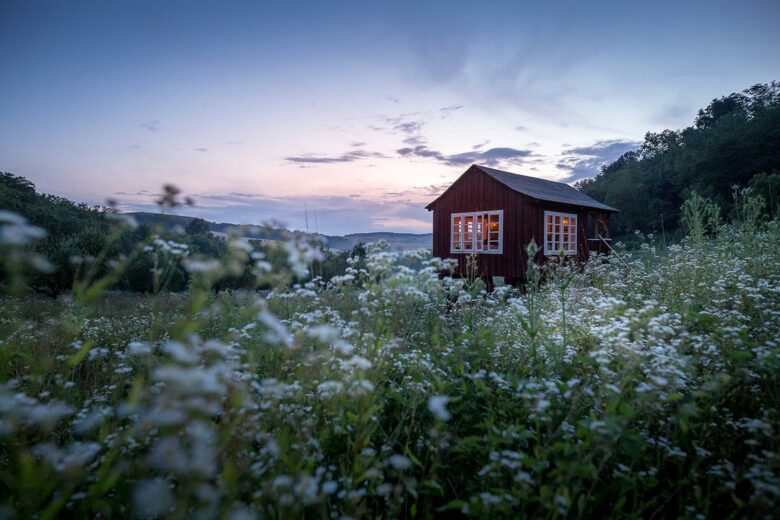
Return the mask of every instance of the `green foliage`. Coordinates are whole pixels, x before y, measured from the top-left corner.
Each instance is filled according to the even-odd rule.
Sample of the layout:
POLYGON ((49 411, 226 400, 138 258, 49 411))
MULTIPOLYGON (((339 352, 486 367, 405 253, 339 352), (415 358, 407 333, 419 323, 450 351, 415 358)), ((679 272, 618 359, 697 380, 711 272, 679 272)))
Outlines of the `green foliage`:
MULTIPOLYGON (((208 222, 201 219, 190 220, 185 233, 178 233, 172 228, 138 226, 116 214, 109 208, 76 204, 62 198, 37 193, 33 184, 26 179, 6 173, 0 173, 0 206, 22 214, 29 224, 45 230, 45 237, 28 246, 30 250, 47 259, 51 269, 33 271, 24 279, 30 290, 53 297, 72 290, 79 285, 89 285, 99 278, 111 289, 140 292, 185 291, 192 278, 180 261, 183 253, 216 260, 232 258, 228 248, 228 240, 210 233, 208 222), (122 265, 121 272, 116 269, 116 265, 122 265)), ((221 279, 215 290, 257 287, 257 279, 252 273, 252 261, 247 257, 241 266, 236 266, 232 274, 221 279)), ((178 189, 168 185, 160 202, 168 207, 180 206, 178 189)), ((0 281, 9 282, 12 274, 3 270, 0 274, 0 281)), ((260 252, 266 249, 258 242, 254 242, 253 248, 260 252)))
POLYGON ((326 283, 334 277, 343 275, 347 270, 350 265, 351 258, 357 269, 365 267, 366 249, 365 244, 359 242, 349 251, 335 251, 328 248, 323 248, 323 255, 322 259, 313 263, 312 268, 312 273, 326 283))
POLYGON ((207 235, 210 231, 210 226, 204 219, 196 218, 191 220, 185 229, 186 233, 190 235, 207 235))
POLYGON ((734 206, 732 211, 734 222, 749 234, 754 232, 761 227, 762 220, 765 220, 764 216, 765 200, 760 196, 753 195, 751 188, 741 188, 734 186, 733 191, 734 206))
POLYGON ((720 224, 720 208, 713 202, 701 196, 694 191, 691 196, 682 204, 682 224, 689 237, 697 241, 702 241, 705 235, 709 233, 716 233, 720 224))
MULTIPOLYGON (((507 288, 473 291, 466 280, 438 276, 449 266, 422 253, 400 256, 379 243, 354 250, 342 274, 303 282, 314 264, 329 270, 318 249, 295 237, 261 252, 235 236, 225 240, 226 254, 217 261, 169 239, 154 238, 145 253, 158 284, 146 295, 107 293, 105 280, 129 276, 131 262, 109 264, 106 275, 81 275, 75 292, 59 299, 8 295, 0 298, 0 508, 8 517, 117 517, 430 518, 457 515, 484 518, 621 518, 772 517, 780 504, 780 386, 780 222, 755 219, 759 206, 750 192, 740 192, 734 222, 660 250, 650 241, 629 252, 616 245, 627 265, 596 257, 580 270, 561 261, 538 266, 536 245, 529 246, 528 283, 524 294, 507 288), (249 265, 256 283, 274 288, 269 292, 215 292, 213 288, 249 265), (190 274, 186 292, 160 291, 179 264, 190 274)), ((22 219, 0 214, 0 263, 8 268, 31 259, 29 245, 43 237, 22 219)), ((686 206, 694 219, 709 214, 707 201, 695 196, 686 206)))
POLYGON ((769 217, 772 218, 780 214, 780 172, 770 174, 765 171, 754 176, 750 181, 748 186, 754 194, 761 197, 766 203, 766 207, 769 217))
POLYGON ((756 189, 769 203, 768 209, 773 215, 777 208, 778 178, 780 174, 780 83, 772 82, 754 86, 742 92, 713 100, 708 107, 699 111, 693 126, 677 131, 668 130, 647 134, 639 150, 628 152, 604 168, 596 178, 580 182, 578 187, 590 196, 622 210, 612 222, 611 230, 614 236, 625 236, 637 230, 647 233, 671 232, 680 229, 682 216, 680 209, 684 200, 694 192, 713 201, 721 208, 722 214, 729 215, 733 210, 732 186, 746 187, 753 181, 756 189), (764 176, 752 181, 760 172, 767 172, 764 176))

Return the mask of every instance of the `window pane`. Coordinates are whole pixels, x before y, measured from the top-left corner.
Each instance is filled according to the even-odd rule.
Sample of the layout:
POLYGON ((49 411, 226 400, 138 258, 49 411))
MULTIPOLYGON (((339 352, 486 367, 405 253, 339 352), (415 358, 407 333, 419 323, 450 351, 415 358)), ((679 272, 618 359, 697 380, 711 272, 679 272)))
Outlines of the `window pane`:
POLYGON ((483 224, 483 215, 479 214, 475 216, 475 249, 478 251, 483 249, 483 237, 484 233, 483 224))
POLYGON ((473 250, 474 230, 474 220, 473 216, 469 215, 464 217, 463 247, 464 250, 473 250))
POLYGON ((451 247, 452 250, 461 250, 461 238, 462 216, 454 216, 452 219, 451 247))
POLYGON ((573 214, 570 218, 570 224, 569 231, 570 235, 569 239, 570 247, 569 249, 571 253, 576 253, 576 241, 577 229, 576 225, 577 221, 577 217, 573 214))

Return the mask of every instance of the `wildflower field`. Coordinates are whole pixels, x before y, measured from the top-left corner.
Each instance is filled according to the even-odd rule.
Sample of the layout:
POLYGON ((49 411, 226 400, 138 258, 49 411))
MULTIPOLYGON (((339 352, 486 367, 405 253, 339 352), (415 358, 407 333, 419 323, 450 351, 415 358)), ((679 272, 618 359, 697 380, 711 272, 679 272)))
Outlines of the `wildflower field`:
POLYGON ((237 238, 233 243, 234 256, 253 260, 262 279, 275 286, 270 292, 215 292, 210 285, 232 267, 224 263, 193 258, 164 240, 149 244, 139 254, 155 255, 155 275, 164 281, 165 261, 184 262, 193 277, 187 292, 134 295, 108 292, 112 274, 95 277, 86 268, 71 293, 56 299, 33 296, 19 290, 27 270, 46 263, 23 247, 40 233, 14 214, 2 214, 2 262, 10 280, 0 304, 0 518, 298 518, 563 517, 720 518, 775 517, 780 501, 780 225, 747 215, 723 226, 691 204, 688 238, 662 247, 652 236, 642 237, 642 246, 609 258, 594 258, 582 269, 550 262, 543 268, 531 265, 526 291, 501 286, 488 293, 481 281, 438 276, 448 265, 424 252, 400 255, 375 244, 342 275, 325 282, 315 278, 298 284, 318 250, 297 241, 282 245, 288 267, 273 269, 265 256, 237 238))

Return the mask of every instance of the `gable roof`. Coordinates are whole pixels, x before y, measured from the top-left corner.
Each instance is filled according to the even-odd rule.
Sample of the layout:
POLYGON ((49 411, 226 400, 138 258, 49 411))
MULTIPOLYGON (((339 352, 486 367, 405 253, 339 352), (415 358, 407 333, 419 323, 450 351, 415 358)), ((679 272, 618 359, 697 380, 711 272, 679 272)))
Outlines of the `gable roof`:
MULTIPOLYGON (((619 210, 597 201, 567 184, 490 168, 474 164, 469 169, 476 168, 512 190, 542 201, 547 201, 593 208, 611 212, 618 212, 619 210)), ((429 211, 438 198, 427 206, 429 211)))

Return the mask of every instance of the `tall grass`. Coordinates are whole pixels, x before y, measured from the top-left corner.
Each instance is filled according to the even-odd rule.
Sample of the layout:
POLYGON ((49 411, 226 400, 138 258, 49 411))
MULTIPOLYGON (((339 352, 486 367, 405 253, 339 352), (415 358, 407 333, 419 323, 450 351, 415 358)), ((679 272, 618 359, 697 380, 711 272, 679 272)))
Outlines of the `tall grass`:
MULTIPOLYGON (((159 274, 167 261, 184 261, 194 276, 189 291, 181 296, 160 291, 146 296, 107 293, 98 279, 55 301, 21 294, 19 282, 29 264, 24 243, 40 235, 17 217, 0 219, 4 271, 16 277, 0 308, 0 514, 16 518, 95 517, 149 518, 372 517, 402 518, 453 515, 480 517, 773 517, 780 502, 780 223, 760 221, 748 207, 733 225, 714 224, 704 205, 692 203, 687 214, 706 216, 692 236, 661 251, 648 236, 638 251, 620 251, 629 268, 599 256, 581 270, 554 264, 545 273, 531 262, 526 292, 501 287, 488 293, 479 280, 438 276, 449 264, 416 252, 425 268, 409 270, 408 260, 378 244, 371 247, 364 267, 358 262, 327 284, 315 279, 303 285, 290 285, 318 254, 302 242, 281 245, 290 260, 286 269, 274 271, 257 255, 257 274, 277 287, 270 293, 214 293, 209 287, 232 266, 160 253, 159 274)), ((237 239, 233 249, 237 262, 254 253, 237 239)), ((174 246, 150 244, 147 254, 174 246)))

